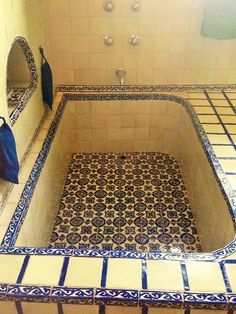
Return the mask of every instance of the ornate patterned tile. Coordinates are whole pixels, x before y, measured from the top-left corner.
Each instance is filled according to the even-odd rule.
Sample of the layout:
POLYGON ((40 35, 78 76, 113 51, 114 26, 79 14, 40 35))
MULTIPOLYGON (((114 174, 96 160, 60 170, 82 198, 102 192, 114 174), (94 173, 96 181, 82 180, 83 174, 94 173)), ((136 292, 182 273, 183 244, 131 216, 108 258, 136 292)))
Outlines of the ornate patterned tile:
POLYGON ((200 252, 201 250, 196 228, 178 163, 171 155, 149 152, 127 153, 122 154, 110 153, 79 153, 73 154, 72 159, 51 238, 50 247, 65 248, 81 248, 114 250, 169 251, 174 248, 178 251, 187 252, 200 252))

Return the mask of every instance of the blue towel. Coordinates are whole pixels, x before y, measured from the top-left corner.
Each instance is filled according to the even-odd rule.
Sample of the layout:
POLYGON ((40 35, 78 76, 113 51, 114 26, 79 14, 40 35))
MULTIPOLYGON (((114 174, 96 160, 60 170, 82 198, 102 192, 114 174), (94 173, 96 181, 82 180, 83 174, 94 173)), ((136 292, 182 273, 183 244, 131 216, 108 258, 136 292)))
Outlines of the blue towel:
POLYGON ((53 101, 53 77, 51 68, 47 61, 45 62, 44 62, 41 69, 42 77, 42 85, 43 101, 48 105, 50 109, 52 109, 53 101))
POLYGON ((10 128, 6 122, 4 118, 2 118, 4 122, 0 128, 0 177, 5 180, 14 183, 18 184, 19 165, 17 156, 16 147, 14 136, 10 128))

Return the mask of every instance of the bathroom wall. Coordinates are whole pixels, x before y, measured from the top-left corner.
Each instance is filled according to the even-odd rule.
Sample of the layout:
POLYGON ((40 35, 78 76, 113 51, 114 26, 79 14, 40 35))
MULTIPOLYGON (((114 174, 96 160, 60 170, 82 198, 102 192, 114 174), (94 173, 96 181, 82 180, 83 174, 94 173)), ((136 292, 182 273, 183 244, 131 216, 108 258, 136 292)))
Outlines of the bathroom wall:
MULTIPOLYGON (((35 1, 27 0, 0 0, 0 36, 1 40, 0 53, 0 115, 4 116, 8 119, 8 110, 6 94, 6 74, 8 57, 12 43, 17 36, 23 36, 27 41, 33 53, 35 60, 39 76, 37 89, 20 115, 13 128, 13 132, 15 136, 17 147, 18 157, 21 159, 26 149, 41 118, 44 111, 44 106, 42 102, 40 80, 40 57, 38 52, 38 48, 40 45, 48 47, 50 42, 49 38, 46 36, 48 32, 46 30, 48 23, 47 0, 41 0, 35 1)), ((0 180, 0 203, 8 188, 9 184, 0 180)))
POLYGON ((104 12, 103 7, 104 0, 49 0, 50 30, 56 84, 119 84, 115 72, 116 67, 124 67, 127 71, 125 84, 185 84, 220 83, 235 83, 236 75, 236 63, 235 59, 236 45, 236 40, 227 40, 223 41, 200 37, 200 32, 204 9, 205 0, 139 0, 141 7, 140 12, 133 12, 130 7, 134 0, 113 0, 116 8, 111 12, 104 12), (140 38, 140 45, 133 47, 129 45, 128 40, 131 34, 138 34, 140 38), (114 39, 114 46, 105 46, 103 40, 105 35, 112 35, 114 39))
POLYGON ((75 146, 74 148, 76 152, 105 152, 142 151, 161 151, 159 152, 170 154, 176 158, 180 164, 189 193, 190 201, 203 251, 208 252, 221 248, 234 239, 234 227, 230 213, 207 158, 200 143, 195 130, 185 108, 175 102, 150 100, 132 101, 88 101, 68 102, 69 106, 73 105, 71 113, 71 124, 75 146))
MULTIPOLYGON (((72 142, 71 131, 67 124, 70 123, 71 109, 68 105, 65 110, 54 140, 38 182, 31 201, 28 212, 21 229, 15 246, 47 247, 49 242, 56 216, 59 202, 70 162, 72 151, 73 153, 71 142, 72 142)), ((53 113, 51 112, 44 124, 30 153, 29 159, 35 159, 40 151, 47 133, 53 120, 55 112, 59 103, 55 101, 53 113)), ((26 160, 26 164, 23 168, 23 175, 19 178, 24 179, 24 169, 28 166, 26 160)), ((7 226, 9 222, 4 221, 7 226)))

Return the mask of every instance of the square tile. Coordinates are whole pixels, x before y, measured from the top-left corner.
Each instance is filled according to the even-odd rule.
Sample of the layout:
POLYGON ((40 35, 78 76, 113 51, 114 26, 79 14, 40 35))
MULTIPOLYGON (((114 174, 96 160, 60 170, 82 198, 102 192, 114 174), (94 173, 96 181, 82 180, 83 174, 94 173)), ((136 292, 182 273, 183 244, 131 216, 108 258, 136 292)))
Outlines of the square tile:
POLYGON ((31 256, 29 263, 22 281, 23 284, 42 285, 57 285, 59 281, 61 273, 64 257, 62 256, 31 256))
POLYGON ((23 263, 25 256, 19 255, 0 255, 0 277, 1 283, 9 283, 11 284, 16 283, 18 277, 23 264, 23 263))
POLYGON ((132 289, 136 289, 140 290, 142 288, 142 284, 141 279, 142 275, 141 260, 133 259, 110 258, 108 261, 107 282, 106 285, 107 288, 113 288, 132 289))
POLYGON ((183 280, 181 272, 181 267, 179 262, 171 261, 148 260, 147 263, 147 274, 148 286, 148 290, 170 290, 174 291, 179 290, 183 290, 183 280))
POLYGON ((65 282, 65 286, 82 287, 100 287, 101 285, 101 277, 102 273, 103 259, 101 258, 92 258, 80 257, 82 258, 75 257, 71 257, 69 263, 66 277, 65 282))
POLYGON ((190 291, 197 292, 225 292, 226 290, 223 278, 219 264, 215 263, 204 262, 186 261, 186 265, 188 278, 189 281, 190 291))

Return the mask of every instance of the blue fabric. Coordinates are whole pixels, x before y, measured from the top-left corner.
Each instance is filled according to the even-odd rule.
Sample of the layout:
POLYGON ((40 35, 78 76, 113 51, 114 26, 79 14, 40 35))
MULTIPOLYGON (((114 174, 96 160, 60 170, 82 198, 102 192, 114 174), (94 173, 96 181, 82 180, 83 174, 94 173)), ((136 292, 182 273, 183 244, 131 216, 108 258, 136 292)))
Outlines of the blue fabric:
POLYGON ((5 180, 14 183, 18 184, 19 165, 17 156, 15 140, 12 132, 10 128, 6 122, 4 122, 0 128, 0 177, 5 180))
POLYGON ((47 61, 42 65, 41 71, 42 75, 42 85, 43 101, 48 105, 50 109, 52 109, 53 101, 53 77, 51 68, 47 61))

